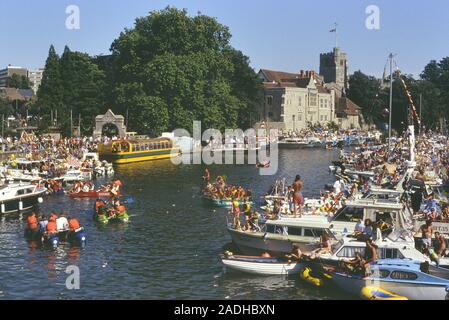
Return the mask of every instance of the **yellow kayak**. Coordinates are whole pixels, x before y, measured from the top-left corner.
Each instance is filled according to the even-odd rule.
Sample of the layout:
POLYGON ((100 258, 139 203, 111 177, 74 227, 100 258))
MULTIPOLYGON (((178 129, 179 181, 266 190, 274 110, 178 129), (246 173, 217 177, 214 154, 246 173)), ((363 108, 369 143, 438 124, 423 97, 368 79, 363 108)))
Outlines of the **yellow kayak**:
POLYGON ((396 294, 389 292, 383 289, 378 287, 367 286, 362 288, 361 292, 361 296, 363 299, 370 300, 408 300, 408 298, 403 296, 400 296, 396 294))

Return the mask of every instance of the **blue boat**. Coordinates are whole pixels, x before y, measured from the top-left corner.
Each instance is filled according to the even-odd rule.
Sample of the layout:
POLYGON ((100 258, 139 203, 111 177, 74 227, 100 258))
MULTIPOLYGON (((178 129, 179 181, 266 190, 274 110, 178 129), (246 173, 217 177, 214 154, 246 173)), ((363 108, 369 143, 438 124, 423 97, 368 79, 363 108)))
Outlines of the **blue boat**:
POLYGON ((423 262, 401 259, 382 259, 370 264, 366 275, 356 275, 339 272, 332 272, 332 280, 340 287, 344 290, 355 295, 359 295, 363 294, 363 289, 370 286, 379 288, 393 294, 413 300, 444 300, 449 298, 449 270, 431 265, 427 262, 423 262))

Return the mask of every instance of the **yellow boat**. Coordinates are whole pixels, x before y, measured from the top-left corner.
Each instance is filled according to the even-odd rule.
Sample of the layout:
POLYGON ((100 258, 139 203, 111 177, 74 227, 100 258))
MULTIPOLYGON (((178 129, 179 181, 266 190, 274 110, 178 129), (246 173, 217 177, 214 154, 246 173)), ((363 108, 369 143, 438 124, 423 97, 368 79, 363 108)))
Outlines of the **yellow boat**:
POLYGON ((363 299, 370 300, 408 300, 408 298, 403 296, 400 296, 396 294, 389 292, 381 288, 377 287, 370 286, 366 286, 362 288, 361 292, 361 296, 363 299))
POLYGON ((305 267, 300 274, 301 279, 302 279, 311 284, 318 287, 323 286, 326 281, 327 280, 332 279, 330 275, 326 273, 322 273, 319 278, 312 275, 312 269, 309 267, 305 267))
POLYGON ((120 164, 136 162, 147 161, 162 159, 167 159, 173 156, 179 156, 180 152, 179 147, 175 146, 171 140, 167 138, 157 138, 155 139, 146 139, 124 140, 117 140, 111 141, 106 144, 100 144, 98 150, 100 158, 109 161, 113 163, 120 164))

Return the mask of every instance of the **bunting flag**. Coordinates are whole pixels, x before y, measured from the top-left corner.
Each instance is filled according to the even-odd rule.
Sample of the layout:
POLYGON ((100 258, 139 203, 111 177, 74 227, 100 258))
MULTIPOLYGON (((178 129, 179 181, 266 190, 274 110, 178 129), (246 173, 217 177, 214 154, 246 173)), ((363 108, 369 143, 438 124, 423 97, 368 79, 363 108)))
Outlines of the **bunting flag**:
POLYGON ((413 116, 416 120, 419 126, 421 124, 421 120, 419 117, 414 104, 412 96, 403 78, 400 74, 400 70, 398 68, 397 72, 400 80, 404 88, 412 110, 412 114, 413 116))

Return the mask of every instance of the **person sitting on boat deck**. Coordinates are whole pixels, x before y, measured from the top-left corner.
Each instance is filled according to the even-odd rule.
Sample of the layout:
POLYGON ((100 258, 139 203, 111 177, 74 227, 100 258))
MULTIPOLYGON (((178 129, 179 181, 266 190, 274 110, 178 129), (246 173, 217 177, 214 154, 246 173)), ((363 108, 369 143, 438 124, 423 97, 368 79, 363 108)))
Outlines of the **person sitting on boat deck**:
POLYGON ((33 211, 27 218, 28 229, 32 231, 37 231, 39 227, 37 218, 35 213, 33 211))
POLYGON ((357 222, 354 229, 354 236, 357 237, 363 234, 365 227, 364 223, 362 218, 358 218, 357 222))
POLYGON ((285 256, 288 260, 289 264, 290 263, 293 261, 299 261, 302 259, 303 255, 302 251, 300 250, 299 245, 295 244, 294 243, 292 252, 290 254, 286 254, 285 256))
POLYGON ((320 248, 316 249, 313 252, 312 250, 311 258, 315 258, 321 255, 321 254, 332 253, 332 246, 331 241, 329 237, 326 233, 323 233, 320 237, 320 248))
POLYGON ((303 183, 301 179, 300 175, 296 175, 295 180, 292 185, 292 187, 294 191, 294 214, 296 218, 298 215, 298 206, 299 208, 299 216, 301 216, 302 212, 302 207, 304 203, 304 199, 301 191, 303 187, 303 183))
POLYGON ((427 219, 425 224, 420 227, 421 235, 421 243, 422 247, 430 247, 431 245, 432 238, 433 234, 432 221, 433 220, 427 219))
POLYGON ((61 213, 59 217, 59 218, 56 219, 57 231, 63 231, 69 229, 69 224, 67 218, 66 218, 64 213, 61 213))
POLYGON ((52 212, 50 215, 50 219, 49 220, 53 219, 55 222, 56 220, 58 217, 58 216, 55 212, 52 212))
POLYGON ((80 228, 80 226, 79 222, 76 218, 72 217, 69 217, 68 222, 70 231, 73 232, 74 232, 80 228))
POLYGON ((233 215, 234 223, 234 229, 240 229, 240 209, 239 202, 237 199, 233 198, 232 201, 232 205, 231 210, 233 215))
POLYGON ((48 223, 48 219, 46 218, 44 214, 43 213, 40 217, 39 226, 41 233, 44 233, 46 231, 46 227, 48 223))
POLYGON ((369 219, 365 219, 364 223, 365 227, 361 235, 360 235, 356 238, 360 241, 365 241, 371 237, 373 233, 372 221, 368 218, 369 219))
POLYGON ((370 263, 378 260, 378 246, 373 242, 374 241, 370 238, 366 240, 365 257, 365 268, 367 268, 370 263))
POLYGON ((98 213, 100 208, 101 207, 106 205, 106 202, 103 200, 99 198, 97 198, 95 204, 95 212, 98 213))
POLYGON ((267 252, 263 252, 261 255, 262 258, 271 258, 272 256, 267 252))
POLYGON ((57 231, 57 227, 56 220, 55 216, 51 215, 49 220, 46 226, 46 232, 49 234, 56 233, 57 231))
POLYGON ((446 249, 447 247, 446 240, 443 234, 440 234, 440 232, 436 232, 434 233, 436 242, 435 245, 435 250, 436 254, 440 257, 445 256, 446 249))
POLYGON ((365 261, 363 258, 361 253, 357 251, 355 254, 354 258, 347 260, 342 260, 342 264, 344 268, 348 274, 360 275, 364 275, 365 273, 365 261))

